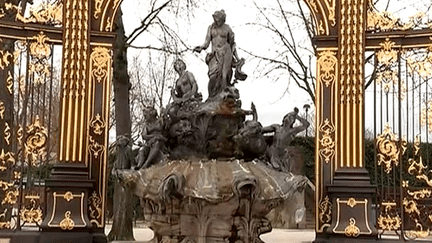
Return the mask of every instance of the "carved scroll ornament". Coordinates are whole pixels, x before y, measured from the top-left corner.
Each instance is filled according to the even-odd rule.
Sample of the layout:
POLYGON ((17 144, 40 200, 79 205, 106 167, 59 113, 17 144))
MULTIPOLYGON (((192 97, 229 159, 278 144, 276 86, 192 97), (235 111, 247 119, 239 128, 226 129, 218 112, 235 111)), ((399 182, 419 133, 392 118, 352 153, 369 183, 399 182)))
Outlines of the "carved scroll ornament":
POLYGON ((377 137, 376 142, 377 153, 378 165, 384 165, 384 171, 389 174, 392 169, 392 166, 397 166, 399 163, 399 158, 404 152, 406 148, 406 142, 401 142, 400 144, 395 134, 391 132, 391 128, 388 123, 385 126, 384 132, 377 137))

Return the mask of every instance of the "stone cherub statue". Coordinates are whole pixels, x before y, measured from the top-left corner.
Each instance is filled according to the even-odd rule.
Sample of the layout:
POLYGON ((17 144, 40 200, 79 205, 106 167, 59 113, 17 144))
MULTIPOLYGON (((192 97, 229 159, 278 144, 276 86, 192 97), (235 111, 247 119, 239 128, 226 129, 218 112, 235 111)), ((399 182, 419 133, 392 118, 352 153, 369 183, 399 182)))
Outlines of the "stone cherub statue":
POLYGON ((154 164, 156 164, 161 161, 164 157, 165 143, 167 139, 164 135, 164 126, 162 118, 158 117, 157 110, 153 107, 148 107, 144 109, 145 122, 146 122, 142 137, 145 143, 139 151, 139 153, 136 159, 137 161, 137 165, 135 169, 147 168, 154 164))
POLYGON ((303 118, 298 115, 299 110, 296 107, 293 112, 291 112, 284 116, 282 123, 282 125, 276 124, 271 125, 263 128, 262 130, 263 134, 270 133, 274 133, 271 144, 267 149, 266 153, 269 160, 271 164, 275 169, 280 170, 287 172, 291 171, 291 167, 289 159, 287 155, 286 149, 297 134, 304 130, 308 128, 310 124, 307 120, 303 118), (295 120, 299 120, 302 124, 300 126, 294 127, 295 120))
POLYGON ((236 72, 236 80, 246 80, 247 75, 241 72, 241 67, 244 63, 244 59, 240 59, 237 54, 236 45, 234 38, 234 33, 229 25, 225 24, 226 15, 223 9, 215 12, 213 15, 214 23, 209 26, 208 29, 204 44, 200 46, 195 47, 193 51, 200 52, 208 48, 211 42, 212 49, 210 53, 208 53, 205 60, 208 66, 208 73, 209 79, 208 88, 209 100, 214 99, 220 92, 224 91, 227 87, 232 85, 231 81, 233 74, 232 67, 237 67, 236 72))

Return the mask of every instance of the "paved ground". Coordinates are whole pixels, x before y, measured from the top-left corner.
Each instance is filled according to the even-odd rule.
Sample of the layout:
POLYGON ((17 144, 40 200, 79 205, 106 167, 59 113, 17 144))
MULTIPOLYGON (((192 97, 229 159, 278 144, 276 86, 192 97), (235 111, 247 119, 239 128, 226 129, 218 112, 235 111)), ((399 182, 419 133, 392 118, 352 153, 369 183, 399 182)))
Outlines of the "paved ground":
MULTIPOLYGON (((315 234, 314 230, 309 230, 301 229, 303 230, 281 229, 273 229, 272 232, 262 235, 261 238, 264 242, 269 243, 311 243, 315 238, 315 234)), ((149 229, 143 226, 134 228, 134 236, 136 241, 127 242, 125 241, 116 241, 112 243, 143 243, 148 241, 153 238, 153 232, 149 229)), ((388 233, 390 234, 383 235, 382 238, 388 240, 396 240, 400 237, 393 233, 388 233)), ((421 239, 417 239, 416 242, 432 243, 432 236, 429 237, 421 239)), ((106 234, 108 234, 110 230, 111 225, 107 225, 106 230, 106 234)))
POLYGON ((271 243, 304 243, 308 243, 312 242, 315 238, 315 231, 313 230, 304 230, 306 229, 301 230, 283 229, 273 229, 270 233, 262 235, 261 238, 264 242, 271 243))
MULTIPOLYGON (((312 230, 297 230, 277 229, 273 229, 272 232, 262 235, 261 238, 264 242, 271 243, 307 243, 312 242, 315 238, 315 232, 312 230)), ((153 233, 150 229, 146 228, 134 228, 134 236, 136 241, 134 243, 150 241, 153 237, 153 233)), ((110 229, 110 225, 107 225, 106 230, 106 234, 108 234, 110 229)), ((120 243, 127 243, 124 241, 117 241, 120 243)))

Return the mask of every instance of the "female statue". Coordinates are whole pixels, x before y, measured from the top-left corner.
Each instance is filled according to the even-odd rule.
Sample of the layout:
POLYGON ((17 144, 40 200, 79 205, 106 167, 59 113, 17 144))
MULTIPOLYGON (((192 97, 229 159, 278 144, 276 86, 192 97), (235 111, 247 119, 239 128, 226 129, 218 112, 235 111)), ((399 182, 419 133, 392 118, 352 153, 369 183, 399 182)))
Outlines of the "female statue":
POLYGON ((213 98, 231 84, 231 80, 233 73, 232 67, 238 65, 243 65, 244 59, 239 59, 235 46, 236 46, 234 39, 234 33, 229 25, 225 24, 226 15, 223 9, 215 12, 213 15, 214 23, 209 26, 208 29, 204 44, 200 46, 195 47, 194 51, 200 52, 208 48, 211 42, 212 45, 212 51, 206 55, 206 62, 209 68, 208 72, 209 80, 208 88, 209 98, 213 98), (243 64, 237 64, 241 62, 243 64))
POLYGON ((198 90, 198 86, 194 76, 192 73, 186 70, 186 64, 182 60, 178 59, 174 62, 174 67, 175 71, 180 75, 176 82, 174 87, 171 91, 171 95, 173 99, 174 103, 181 103, 186 102, 192 100, 198 100, 201 98, 201 94, 197 92, 198 90))

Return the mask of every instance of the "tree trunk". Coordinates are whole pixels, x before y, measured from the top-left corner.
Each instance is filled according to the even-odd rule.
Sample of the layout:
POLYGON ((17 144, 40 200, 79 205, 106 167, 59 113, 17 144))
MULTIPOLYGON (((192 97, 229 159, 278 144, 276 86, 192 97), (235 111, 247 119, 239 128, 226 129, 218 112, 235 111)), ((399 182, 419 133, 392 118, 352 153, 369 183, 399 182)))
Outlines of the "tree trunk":
POLYGON ((133 214, 133 198, 132 193, 130 189, 122 186, 120 183, 116 182, 114 188, 114 207, 113 222, 111 230, 108 235, 108 240, 111 241, 119 240, 126 241, 134 241, 133 230, 133 220, 132 222, 133 214))
POLYGON ((116 136, 123 135, 130 135, 131 131, 131 120, 129 100, 129 93, 130 85, 127 67, 128 67, 126 42, 121 9, 116 17, 115 26, 115 31, 117 35, 114 45, 113 70, 114 97, 115 101, 116 136))
MULTIPOLYGON (((117 35, 114 45, 113 70, 113 78, 115 106, 116 133, 117 137, 123 135, 130 137, 131 131, 131 124, 129 98, 129 90, 130 86, 128 73, 127 70, 127 52, 125 40, 125 36, 121 10, 116 17, 115 28, 117 35)), ((133 196, 130 189, 122 187, 118 181, 116 181, 114 187, 113 203, 114 207, 113 218, 113 224, 110 232, 107 238, 111 241, 116 240, 134 240, 132 224, 133 212, 133 196)), ((117 158, 120 163, 117 162, 114 169, 130 169, 129 158, 119 159, 122 153, 129 153, 118 148, 117 153, 117 158)), ((125 150, 128 148, 122 148, 125 150)))

